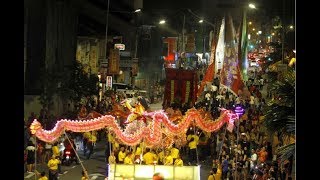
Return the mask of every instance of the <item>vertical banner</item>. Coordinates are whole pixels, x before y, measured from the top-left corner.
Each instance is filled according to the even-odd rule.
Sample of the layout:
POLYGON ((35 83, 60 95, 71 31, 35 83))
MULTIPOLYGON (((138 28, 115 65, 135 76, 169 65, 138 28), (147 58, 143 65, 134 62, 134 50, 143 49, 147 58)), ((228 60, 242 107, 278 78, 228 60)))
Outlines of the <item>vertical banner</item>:
POLYGON ((111 74, 118 74, 120 69, 119 70, 119 65, 120 57, 119 50, 117 49, 109 49, 110 55, 109 53, 108 69, 108 73, 111 74))
POLYGON ((199 97, 203 91, 204 89, 205 84, 208 82, 212 82, 213 80, 214 74, 214 70, 215 64, 213 63, 211 63, 207 69, 205 76, 204 76, 202 81, 201 82, 200 86, 197 92, 197 97, 199 97))
POLYGON ((200 86, 197 93, 197 97, 199 97, 202 92, 203 92, 205 84, 208 82, 213 82, 214 77, 215 73, 215 61, 216 57, 215 57, 217 45, 219 28, 215 28, 212 34, 211 49, 210 63, 208 68, 207 69, 202 81, 201 82, 200 86))
POLYGON ((190 84, 191 86, 190 81, 186 81, 186 87, 185 100, 184 102, 187 103, 189 102, 190 92, 190 86, 191 88, 190 84))
POLYGON ((246 81, 248 80, 247 71, 248 67, 247 50, 248 41, 246 16, 246 11, 243 12, 243 17, 241 25, 243 27, 240 27, 239 42, 238 50, 239 56, 240 69, 241 71, 242 79, 246 81))
POLYGON ((237 51, 236 36, 235 32, 231 15, 228 15, 226 20, 225 35, 225 47, 224 60, 222 69, 220 77, 220 80, 221 84, 229 88, 233 93, 238 95, 239 94, 239 90, 242 90, 244 86, 241 76, 241 74, 239 64, 237 51))
POLYGON ((224 50, 225 40, 224 42, 225 36, 225 18, 223 18, 222 21, 219 34, 218 41, 215 54, 215 74, 217 74, 220 69, 221 71, 224 60, 224 50))
POLYGON ((164 54, 166 54, 164 58, 167 61, 173 61, 177 60, 175 58, 177 50, 177 37, 168 37, 163 39, 163 43, 166 44, 167 42, 167 50, 164 50, 168 52, 164 54))
POLYGON ((174 99, 175 90, 174 86, 175 86, 174 80, 171 80, 170 83, 170 93, 171 91, 170 98, 170 102, 173 103, 174 99))

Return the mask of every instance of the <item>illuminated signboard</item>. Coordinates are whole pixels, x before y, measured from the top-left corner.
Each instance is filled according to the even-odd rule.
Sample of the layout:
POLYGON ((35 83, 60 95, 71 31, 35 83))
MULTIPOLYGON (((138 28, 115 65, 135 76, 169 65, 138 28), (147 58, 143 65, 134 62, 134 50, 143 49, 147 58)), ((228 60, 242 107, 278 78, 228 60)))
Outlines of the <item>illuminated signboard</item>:
POLYGON ((106 86, 112 88, 112 76, 107 76, 106 81, 106 86))
POLYGON ((114 47, 115 49, 124 50, 125 50, 125 45, 123 44, 115 44, 114 47))

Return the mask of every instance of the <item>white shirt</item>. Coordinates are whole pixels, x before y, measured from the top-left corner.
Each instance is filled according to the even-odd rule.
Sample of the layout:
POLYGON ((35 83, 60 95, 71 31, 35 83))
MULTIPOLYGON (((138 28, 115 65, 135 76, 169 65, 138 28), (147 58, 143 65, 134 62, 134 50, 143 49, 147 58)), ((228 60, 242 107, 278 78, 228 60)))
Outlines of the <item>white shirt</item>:
POLYGON ((238 96, 236 99, 236 104, 240 104, 241 102, 240 98, 238 96))
POLYGON ((217 92, 217 86, 213 85, 211 87, 211 91, 215 92, 216 90, 217 92))
POLYGON ((52 147, 52 145, 48 143, 45 144, 45 149, 51 149, 52 147))
POLYGON ((211 96, 210 93, 207 93, 205 96, 206 100, 210 100, 211 96))
POLYGON ((255 163, 257 160, 257 154, 255 153, 251 155, 250 166, 252 169, 254 165, 254 161, 255 163))
POLYGON ((35 140, 34 136, 32 136, 29 138, 29 142, 30 140, 35 146, 36 142, 36 138, 35 140))
POLYGON ((250 96, 250 102, 249 103, 253 105, 254 103, 254 98, 255 100, 254 96, 250 96))

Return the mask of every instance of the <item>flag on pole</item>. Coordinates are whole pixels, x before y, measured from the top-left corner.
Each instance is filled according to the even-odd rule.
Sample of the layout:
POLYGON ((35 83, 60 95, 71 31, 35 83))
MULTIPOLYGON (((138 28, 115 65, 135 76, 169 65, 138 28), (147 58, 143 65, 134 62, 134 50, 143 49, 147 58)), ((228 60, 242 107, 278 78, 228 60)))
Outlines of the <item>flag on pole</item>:
POLYGON ((216 73, 220 72, 219 71, 219 70, 221 71, 224 58, 224 48, 225 42, 224 44, 225 34, 225 18, 223 18, 222 21, 219 34, 216 50, 215 64, 215 74, 217 75, 221 75, 216 73))
POLYGON ((218 34, 219 30, 218 28, 214 28, 214 30, 212 34, 211 45, 211 54, 209 63, 210 63, 202 80, 199 88, 197 93, 197 97, 199 97, 202 92, 203 92, 205 84, 208 82, 213 82, 215 71, 215 65, 216 47, 218 39, 218 34))
POLYGON ((226 19, 225 32, 225 45, 224 60, 220 76, 220 83, 224 86, 228 87, 229 90, 235 94, 239 95, 239 90, 242 90, 244 86, 241 75, 239 64, 237 51, 238 49, 236 41, 236 35, 231 15, 228 15, 226 19))
POLYGON ((207 82, 212 82, 213 80, 214 75, 214 71, 215 63, 211 63, 207 69, 206 73, 202 80, 199 88, 197 93, 197 97, 199 97, 204 90, 204 86, 205 86, 207 82))
POLYGON ((246 81, 248 80, 247 71, 248 67, 247 50, 248 41, 246 16, 246 11, 244 11, 243 14, 243 19, 240 28, 239 40, 238 53, 239 56, 238 56, 242 78, 245 82, 246 81))

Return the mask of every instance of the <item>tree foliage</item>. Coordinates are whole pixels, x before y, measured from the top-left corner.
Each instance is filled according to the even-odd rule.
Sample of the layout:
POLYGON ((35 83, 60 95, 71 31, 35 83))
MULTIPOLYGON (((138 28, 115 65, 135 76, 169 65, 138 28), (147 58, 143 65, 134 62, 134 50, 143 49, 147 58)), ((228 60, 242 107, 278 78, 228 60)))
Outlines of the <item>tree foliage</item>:
MULTIPOLYGON (((289 67, 288 70, 283 74, 283 78, 279 79, 275 79, 271 84, 271 91, 274 95, 274 98, 268 102, 267 107, 265 110, 265 118, 264 122, 268 132, 271 134, 278 133, 282 139, 285 138, 295 137, 295 71, 289 67)), ((280 148, 278 155, 280 155, 280 160, 282 161, 287 160, 290 155, 294 155, 295 153, 294 143, 290 144, 287 144, 280 148)))
POLYGON ((55 94, 61 97, 65 101, 69 100, 75 103, 80 102, 81 98, 84 97, 94 95, 98 95, 98 86, 99 78, 94 74, 89 74, 84 71, 82 64, 75 60, 72 65, 68 66, 67 65, 63 71, 52 71, 52 74, 45 69, 42 73, 42 77, 43 91, 40 96, 39 100, 44 107, 50 106, 53 102, 53 97, 55 94))
POLYGON ((62 97, 66 99, 70 100, 74 102, 80 102, 81 98, 84 97, 94 95, 98 95, 98 84, 99 80, 97 76, 94 74, 89 74, 85 72, 83 67, 82 64, 77 61, 74 61, 73 65, 66 67, 66 70, 61 74, 59 78, 61 83, 61 85, 58 90, 58 94, 62 97))

